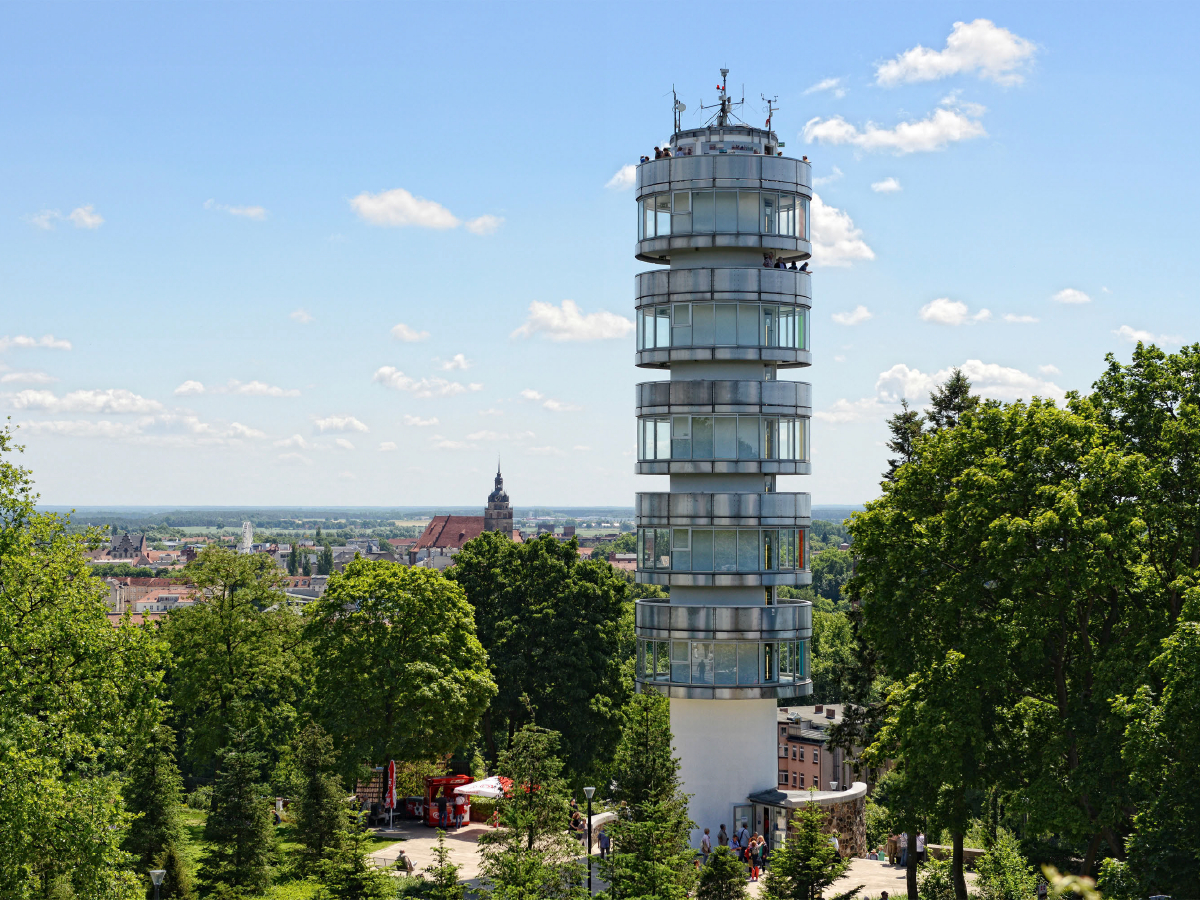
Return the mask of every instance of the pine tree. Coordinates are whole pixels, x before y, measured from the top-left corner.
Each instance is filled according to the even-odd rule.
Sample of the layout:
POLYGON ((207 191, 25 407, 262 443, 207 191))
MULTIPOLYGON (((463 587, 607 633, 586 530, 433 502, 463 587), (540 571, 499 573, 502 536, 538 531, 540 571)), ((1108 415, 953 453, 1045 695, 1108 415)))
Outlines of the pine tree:
POLYGON ((695 854, 690 845, 690 833, 694 825, 688 815, 688 798, 682 791, 678 776, 679 762, 672 754, 668 699, 654 692, 631 697, 622 736, 613 760, 618 773, 617 798, 626 802, 627 815, 608 826, 615 851, 601 864, 601 872, 610 885, 613 898, 653 897, 662 900, 682 900, 696 884, 695 854))
POLYGON ((310 558, 310 554, 306 551, 302 553, 301 570, 301 574, 307 577, 313 575, 310 558))
POLYGON ((433 849, 434 862, 423 870, 430 880, 426 896, 431 900, 463 900, 465 887, 458 882, 459 866, 450 862, 450 854, 445 845, 445 832, 439 829, 437 846, 433 849))
POLYGON ((823 829, 826 822, 826 814, 816 803, 809 803, 793 812, 788 836, 783 847, 771 852, 771 867, 767 872, 764 884, 764 895, 767 900, 821 900, 823 889, 832 885, 850 867, 850 861, 841 858, 823 829))
POLYGON ((293 541, 287 559, 287 572, 289 576, 294 576, 298 574, 299 570, 299 559, 298 544, 293 541))
POLYGON ((295 825, 304 849, 304 868, 308 868, 337 847, 339 836, 346 828, 346 792, 339 777, 334 773, 336 761, 330 736, 318 725, 312 723, 297 737, 296 762, 300 777, 295 816, 295 825))
POLYGON ((264 758, 262 754, 249 751, 246 731, 234 728, 229 745, 218 752, 218 768, 211 804, 204 831, 204 838, 208 845, 201 862, 200 879, 206 890, 216 892, 222 890, 262 893, 269 887, 271 880, 270 862, 274 851, 274 836, 270 807, 266 797, 267 787, 259 782, 264 758))
MULTIPOLYGON (((160 900, 194 900, 196 895, 189 872, 177 845, 172 843, 153 861, 153 868, 165 870, 165 874, 160 890, 160 900)), ((152 896, 152 887, 148 887, 148 896, 152 896)))
POLYGON ((337 847, 317 866, 325 889, 319 896, 323 900, 394 900, 396 889, 390 876, 367 859, 367 843, 370 835, 362 825, 358 812, 347 810, 343 818, 345 824, 337 839, 337 847))
POLYGON ((330 544, 326 542, 318 557, 317 570, 317 575, 330 575, 333 571, 334 565, 333 553, 330 544))
POLYGON ((954 428, 964 413, 974 410, 981 403, 978 395, 971 394, 971 383, 959 368, 954 368, 947 380, 932 391, 930 395, 930 409, 927 419, 932 430, 940 430, 954 428))
POLYGON ((727 847, 719 846, 714 849, 700 874, 697 889, 697 900, 747 900, 748 896, 744 863, 727 847))
POLYGON ((885 444, 888 450, 898 455, 888 460, 888 470, 885 474, 885 479, 889 481, 893 480, 897 469, 914 458, 914 444, 921 435, 923 430, 924 416, 916 410, 910 408, 906 399, 901 401, 902 411, 890 417, 887 423, 892 438, 885 444))
POLYGON ((169 847, 182 842, 183 830, 181 817, 182 799, 182 780, 174 757, 175 739, 173 729, 160 722, 146 729, 145 735, 140 737, 128 768, 124 794, 126 809, 138 816, 129 827, 122 847, 136 856, 143 870, 151 868, 153 862, 169 847))

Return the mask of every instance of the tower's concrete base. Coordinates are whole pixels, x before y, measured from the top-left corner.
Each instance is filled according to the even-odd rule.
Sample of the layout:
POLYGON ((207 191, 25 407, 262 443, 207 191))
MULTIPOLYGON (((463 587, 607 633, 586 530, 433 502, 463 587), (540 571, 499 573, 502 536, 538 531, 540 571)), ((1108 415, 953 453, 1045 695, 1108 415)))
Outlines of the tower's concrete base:
POLYGON ((704 828, 709 828, 713 846, 717 845, 716 838, 722 823, 731 835, 735 827, 734 816, 736 806, 751 832, 762 830, 747 799, 748 795, 776 787, 778 769, 777 704, 774 699, 734 701, 670 699, 670 716, 676 755, 682 764, 680 772, 684 792, 691 794, 690 815, 697 827, 692 831, 692 844, 698 848, 704 828))

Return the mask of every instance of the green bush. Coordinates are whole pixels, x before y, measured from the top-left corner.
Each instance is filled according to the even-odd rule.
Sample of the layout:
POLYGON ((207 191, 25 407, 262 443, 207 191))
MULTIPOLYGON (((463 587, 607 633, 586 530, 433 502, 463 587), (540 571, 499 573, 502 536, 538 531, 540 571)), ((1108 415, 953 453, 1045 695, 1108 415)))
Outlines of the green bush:
POLYGON ((1026 900, 1036 894, 1037 877, 1032 867, 1021 853, 1016 838, 1006 829, 1000 828, 993 844, 981 858, 977 869, 979 876, 975 886, 980 900, 1026 900))
POLYGON ((930 858, 920 871, 918 877, 918 892, 921 900, 955 900, 955 895, 951 872, 951 860, 947 858, 941 860, 930 858))
POLYGON ((212 787, 208 785, 200 785, 187 796, 186 803, 189 808, 206 811, 210 809, 212 794, 212 787))
POLYGON ((471 819, 477 821, 490 821, 491 818, 497 806, 497 802, 495 799, 481 798, 472 798, 471 803, 471 819))
POLYGON ((865 816, 866 841, 868 849, 885 848, 888 838, 892 832, 892 817, 887 807, 875 802, 872 798, 868 797, 866 801, 865 816))

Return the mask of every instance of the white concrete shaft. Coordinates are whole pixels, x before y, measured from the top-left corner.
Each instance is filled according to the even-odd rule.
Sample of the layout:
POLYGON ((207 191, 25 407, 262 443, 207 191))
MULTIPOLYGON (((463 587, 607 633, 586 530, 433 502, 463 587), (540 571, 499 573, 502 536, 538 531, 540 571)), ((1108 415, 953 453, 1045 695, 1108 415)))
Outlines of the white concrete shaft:
MULTIPOLYGON (((692 831, 692 845, 698 848, 704 827, 709 828, 714 847, 721 823, 733 834, 733 807, 748 805, 747 797, 752 793, 773 788, 777 781, 776 701, 772 699, 735 701, 670 699, 670 717, 676 755, 680 759, 683 790, 690 795, 690 816, 697 827, 692 831)), ((756 823, 746 823, 753 833, 756 823)))

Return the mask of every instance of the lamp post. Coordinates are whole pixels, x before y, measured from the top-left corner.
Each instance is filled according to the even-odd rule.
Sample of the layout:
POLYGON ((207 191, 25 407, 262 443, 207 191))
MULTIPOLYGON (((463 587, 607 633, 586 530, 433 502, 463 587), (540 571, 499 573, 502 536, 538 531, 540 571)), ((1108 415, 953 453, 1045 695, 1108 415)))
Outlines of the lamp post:
POLYGON ((592 799, 595 792, 595 787, 584 787, 584 791, 587 802, 587 827, 586 831, 587 849, 588 885, 589 898, 592 895, 592 866, 590 857, 592 852, 592 799))
POLYGON ((160 894, 160 886, 166 873, 164 869, 156 869, 154 870, 150 870, 150 874, 154 888, 154 896, 155 900, 159 900, 160 894))

